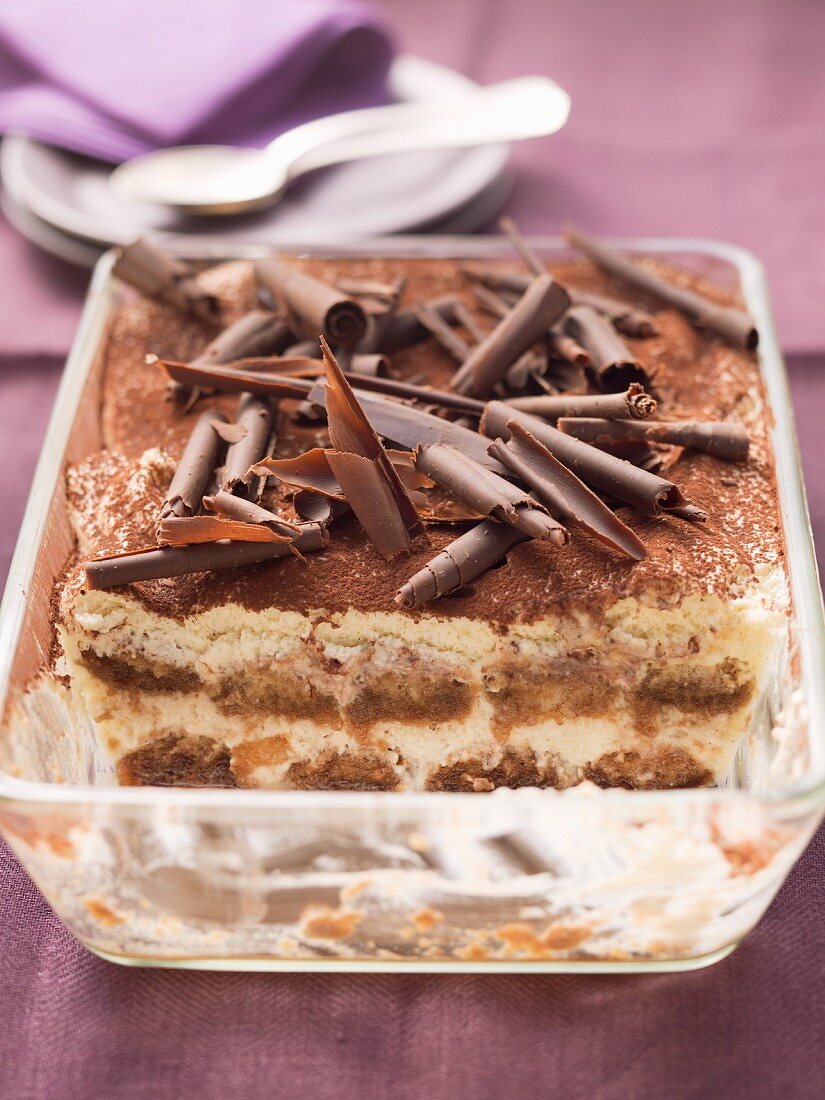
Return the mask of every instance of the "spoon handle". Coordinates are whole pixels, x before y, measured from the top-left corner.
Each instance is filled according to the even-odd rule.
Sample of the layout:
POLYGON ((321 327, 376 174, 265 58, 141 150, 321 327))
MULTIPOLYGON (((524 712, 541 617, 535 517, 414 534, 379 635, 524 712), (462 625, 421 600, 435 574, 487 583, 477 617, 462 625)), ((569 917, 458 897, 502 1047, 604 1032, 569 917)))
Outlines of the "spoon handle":
POLYGON ((388 106, 346 113, 309 123, 276 140, 266 151, 266 156, 284 166, 289 180, 312 170, 351 160, 423 149, 452 148, 515 140, 551 134, 564 126, 570 107, 569 96, 551 80, 540 77, 524 77, 489 86, 454 99, 388 106))

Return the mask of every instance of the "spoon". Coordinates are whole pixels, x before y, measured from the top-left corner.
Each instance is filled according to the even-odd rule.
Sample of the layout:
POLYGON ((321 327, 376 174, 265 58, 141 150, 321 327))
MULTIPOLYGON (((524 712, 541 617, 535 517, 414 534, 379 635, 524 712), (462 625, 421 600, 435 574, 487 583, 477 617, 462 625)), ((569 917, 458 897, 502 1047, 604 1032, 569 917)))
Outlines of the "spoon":
POLYGON ((291 181, 310 171, 351 160, 397 153, 505 142, 551 134, 562 128, 569 114, 570 98, 555 82, 541 77, 524 77, 492 85, 453 99, 407 103, 347 112, 318 119, 290 130, 261 150, 214 145, 172 147, 141 155, 115 168, 110 177, 110 186, 119 199, 177 207, 191 213, 211 215, 236 213, 276 204, 291 181))

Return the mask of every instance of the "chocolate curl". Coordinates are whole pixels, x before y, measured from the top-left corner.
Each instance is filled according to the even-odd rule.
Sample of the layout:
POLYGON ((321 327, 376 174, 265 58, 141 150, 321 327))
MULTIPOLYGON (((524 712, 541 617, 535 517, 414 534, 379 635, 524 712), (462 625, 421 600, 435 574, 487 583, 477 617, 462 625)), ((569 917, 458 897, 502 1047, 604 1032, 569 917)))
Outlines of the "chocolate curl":
MULTIPOLYGON (((403 310, 393 314, 382 332, 377 336, 375 346, 371 350, 389 354, 421 342, 430 336, 429 330, 421 323, 414 310, 403 310)), ((450 294, 430 301, 425 304, 448 324, 452 318, 458 299, 450 294)))
POLYGON ((328 525, 334 520, 350 510, 349 505, 345 502, 326 497, 311 491, 302 489, 295 493, 292 500, 293 506, 297 514, 306 520, 323 525, 328 525))
MULTIPOLYGON (((658 334, 658 328, 651 314, 623 300, 594 292, 582 290, 566 285, 566 289, 574 305, 588 306, 606 315, 620 332, 633 337, 650 337, 658 334)), ((494 294, 508 302, 524 292, 530 281, 530 275, 518 273, 482 272, 465 268, 462 272, 475 283, 474 292, 480 302, 488 301, 486 294, 494 294)))
MULTIPOLYGON (((192 367, 209 366, 244 359, 251 356, 269 355, 281 351, 292 338, 289 328, 282 317, 268 310, 252 310, 219 333, 191 363, 192 367)), ((192 407, 201 395, 201 387, 191 387, 174 381, 169 384, 173 400, 187 402, 187 409, 192 407)))
POLYGON ((325 529, 317 524, 309 523, 304 525, 294 542, 249 542, 227 541, 177 547, 154 548, 87 562, 84 566, 88 589, 104 589, 136 582, 249 565, 283 557, 296 550, 302 554, 323 549, 327 539, 325 529))
POLYGON ((297 456, 278 459, 268 457, 253 466, 249 473, 263 477, 274 476, 288 485, 309 490, 329 498, 344 501, 346 497, 336 476, 329 463, 329 449, 315 448, 297 456))
POLYGON ((522 412, 503 402, 489 402, 480 424, 480 431, 490 438, 500 437, 506 440, 510 437, 509 423, 514 419, 524 425, 561 463, 594 488, 638 509, 650 516, 657 517, 664 513, 688 520, 705 521, 708 513, 687 500, 675 484, 597 448, 562 433, 544 421, 527 413, 522 412))
POLYGON ((499 226, 505 234, 513 247, 533 275, 541 275, 545 273, 546 266, 522 235, 514 219, 508 216, 504 216, 499 221, 499 226))
POLYGON ((282 316, 267 310, 253 310, 240 317, 216 336, 193 361, 193 365, 214 365, 252 357, 273 355, 281 353, 293 338, 290 328, 282 316))
POLYGON ((392 363, 388 356, 378 353, 353 354, 350 363, 351 372, 360 376, 365 376, 386 378, 392 374, 392 363))
POLYGON ((279 534, 270 528, 259 524, 215 516, 200 515, 189 517, 168 517, 162 520, 159 526, 158 537, 159 545, 177 546, 208 543, 226 540, 250 542, 264 542, 287 543, 293 541, 292 537, 279 534))
POLYGON ((734 346, 754 351, 758 345, 758 334, 751 317, 740 309, 721 306, 695 292, 677 287, 646 270, 618 251, 573 228, 565 230, 565 237, 570 246, 586 255, 596 264, 615 278, 661 302, 682 312, 693 325, 715 333, 734 346))
POLYGON ((277 259, 268 259, 255 262, 255 273, 258 280, 286 310, 288 314, 299 321, 307 337, 316 337, 322 334, 335 345, 354 346, 360 342, 367 332, 368 324, 367 314, 359 303, 311 276, 277 259))
MULTIPOLYGON (((229 364, 206 368, 196 368, 189 364, 168 360, 158 360, 152 357, 166 372, 170 378, 184 380, 196 379, 213 389, 222 392, 251 392, 265 397, 302 399, 310 397, 323 405, 321 389, 314 381, 310 382, 305 378, 316 380, 323 366, 320 362, 306 358, 262 358, 237 361, 229 364)), ((390 378, 347 371, 344 376, 361 390, 367 390, 438 405, 472 415, 480 415, 483 408, 483 402, 447 391, 435 390, 390 378)), ((360 356, 354 356, 353 361, 358 362, 360 356)))
POLYGON ((619 332, 632 337, 645 338, 657 335, 659 331, 654 318, 651 314, 622 300, 592 292, 568 287, 568 292, 574 304, 592 308, 605 315, 619 332))
POLYGON ((590 359, 589 374, 594 384, 601 390, 612 392, 626 388, 630 383, 635 382, 645 385, 649 384, 649 379, 645 371, 615 331, 614 327, 592 308, 584 306, 575 306, 568 311, 564 320, 564 330, 584 347, 590 359))
POLYGON ((313 388, 314 382, 301 377, 300 373, 312 371, 312 378, 318 375, 318 364, 308 359, 255 359, 238 361, 254 369, 237 369, 235 365, 223 365, 195 367, 190 364, 147 356, 147 361, 157 362, 172 380, 192 386, 200 386, 227 393, 250 393, 265 397, 302 399, 308 395, 313 388), (265 362, 285 371, 295 370, 300 372, 293 376, 268 373, 253 368, 265 362))
MULTIPOLYGON (((443 443, 452 446, 485 467, 499 474, 505 474, 504 468, 488 455, 485 441, 474 431, 406 404, 370 394, 359 388, 355 391, 360 405, 376 432, 382 437, 411 450, 421 446, 443 443)), ((309 399, 313 403, 323 405, 325 398, 322 386, 316 386, 311 393, 309 399)))
POLYGON ((558 546, 564 545, 568 537, 563 527, 549 516, 545 508, 509 482, 469 459, 454 448, 440 444, 421 449, 415 456, 415 466, 475 513, 506 522, 532 538, 546 538, 558 546))
POLYGON ((588 351, 571 336, 562 330, 561 325, 552 327, 548 335, 548 349, 552 354, 570 364, 579 368, 589 367, 591 360, 588 351))
POLYGON ((236 416, 236 423, 245 430, 243 436, 228 448, 221 483, 222 489, 249 498, 260 495, 255 492, 255 476, 250 474, 250 467, 265 455, 269 445, 273 426, 273 413, 269 403, 249 393, 241 395, 236 416))
POLYGON ((657 401, 643 390, 641 385, 633 383, 623 393, 590 395, 580 394, 513 398, 507 399, 507 404, 521 411, 550 420, 555 420, 561 417, 598 417, 606 420, 645 419, 653 416, 657 407, 657 401))
MULTIPOLYGON (((368 295, 362 294, 359 299, 368 314, 368 327, 365 335, 358 344, 358 351, 362 353, 373 353, 377 351, 384 335, 388 330, 396 316, 398 305, 406 287, 406 276, 401 276, 392 284, 382 284, 363 281, 364 286, 382 287, 382 294, 368 295)), ((342 348, 337 348, 336 353, 340 355, 342 348)))
POLYGON ((185 517, 193 515, 199 510, 203 496, 211 482, 217 463, 222 441, 214 426, 215 422, 226 424, 227 419, 221 412, 209 411, 203 413, 195 424, 167 491, 160 513, 161 520, 169 516, 185 517))
POLYGON ((344 372, 348 381, 360 389, 420 402, 426 405, 436 405, 469 415, 479 416, 483 410, 484 403, 480 401, 450 392, 398 380, 364 375, 353 370, 344 372))
MULTIPOLYGON (((524 353, 507 370, 503 382, 497 389, 512 390, 518 391, 524 388, 531 379, 546 389, 546 384, 543 379, 548 367, 547 350, 531 349, 524 353)), ((509 313, 511 305, 497 294, 484 287, 475 287, 474 291, 481 306, 496 317, 503 318, 509 313)), ((571 346, 574 342, 567 337, 563 338, 571 346)), ((552 330, 548 337, 552 335, 552 330)))
POLYGON ((228 518, 247 524, 269 527, 275 533, 293 540, 300 532, 300 527, 255 503, 222 490, 212 496, 204 498, 203 503, 206 508, 228 518))
MULTIPOLYGON (((473 287, 473 294, 481 308, 495 317, 502 318, 507 315, 513 303, 507 300, 485 285, 478 285, 473 287)), ((528 279, 524 289, 530 281, 528 279)))
POLYGON ((420 322, 439 343, 457 362, 462 363, 466 360, 470 352, 470 345, 457 333, 450 326, 440 315, 440 314, 425 303, 418 303, 414 308, 415 314, 420 322))
POLYGON ((325 401, 329 436, 333 448, 327 452, 328 462, 344 493, 346 499, 370 539, 385 559, 390 560, 410 549, 412 539, 425 533, 417 511, 378 436, 323 338, 322 347, 326 372, 325 401))
POLYGON ((479 342, 485 337, 486 333, 483 328, 479 325, 475 318, 464 302, 460 300, 456 302, 453 312, 453 321, 465 329, 475 343, 479 342))
POLYGON ((391 303, 397 299, 399 292, 398 282, 392 284, 371 280, 340 276, 335 278, 335 286, 344 293, 358 297, 363 296, 375 298, 391 303))
POLYGON ((568 307, 570 302, 566 292, 548 275, 536 277, 516 304, 485 339, 476 346, 454 377, 451 386, 457 392, 482 396, 488 395, 513 363, 534 343, 545 335, 547 331, 568 307))
POLYGON ((148 297, 157 299, 212 324, 219 320, 220 308, 218 299, 204 290, 195 279, 196 271, 191 265, 148 243, 142 238, 118 250, 112 271, 115 276, 135 288, 148 297))
POLYGON ((406 608, 417 608, 436 598, 450 593, 474 580, 488 569, 504 560, 511 547, 525 540, 525 535, 515 527, 490 520, 485 520, 454 540, 403 585, 394 596, 394 603, 406 608))
POLYGON ((616 516, 578 477, 559 461, 519 421, 511 420, 506 427, 510 435, 509 443, 497 438, 490 446, 491 452, 517 476, 534 491, 536 497, 544 503, 552 515, 566 526, 578 528, 603 543, 635 560, 642 560, 648 556, 645 546, 635 533, 616 516))
POLYGON ((698 450, 728 462, 743 462, 747 460, 749 449, 749 435, 742 426, 728 422, 665 422, 653 421, 643 422, 621 419, 582 419, 560 419, 558 425, 559 430, 585 442, 597 445, 638 441, 646 444, 652 442, 669 444, 698 450))
POLYGON ((475 284, 506 298, 512 304, 512 299, 516 299, 524 293, 532 281, 533 276, 522 273, 510 272, 502 272, 494 270, 479 270, 465 266, 461 268, 463 274, 475 284))

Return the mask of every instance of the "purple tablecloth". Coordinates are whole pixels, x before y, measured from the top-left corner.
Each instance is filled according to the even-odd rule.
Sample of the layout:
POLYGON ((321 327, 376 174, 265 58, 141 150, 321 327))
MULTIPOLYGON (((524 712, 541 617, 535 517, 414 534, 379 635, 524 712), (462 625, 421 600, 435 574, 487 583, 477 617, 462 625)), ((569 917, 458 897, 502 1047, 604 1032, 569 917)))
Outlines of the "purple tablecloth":
MULTIPOLYGON (((696 974, 621 978, 582 977, 246 975, 125 971, 91 957, 67 935, 6 849, 0 847, 0 1096, 17 1098, 295 1096, 498 1097, 544 1095, 577 1098, 819 1097, 825 1070, 825 840, 821 833, 756 931, 728 960, 696 974)), ((765 256, 777 295, 790 366, 815 533, 825 546, 825 483, 821 478, 825 408, 825 266, 820 257, 825 228, 823 131, 825 84, 820 75, 825 6, 785 0, 667 5, 650 0, 581 3, 544 0, 394 0, 389 4, 411 48, 488 80, 532 70, 553 74, 573 92, 576 106, 566 134, 519 150, 522 173, 509 208, 529 231, 553 231, 566 216, 600 232, 711 234, 745 243, 765 256)), ((84 277, 34 254, 0 226, 0 460, 5 488, 0 509, 0 581, 5 571, 65 348, 76 320, 84 277)))

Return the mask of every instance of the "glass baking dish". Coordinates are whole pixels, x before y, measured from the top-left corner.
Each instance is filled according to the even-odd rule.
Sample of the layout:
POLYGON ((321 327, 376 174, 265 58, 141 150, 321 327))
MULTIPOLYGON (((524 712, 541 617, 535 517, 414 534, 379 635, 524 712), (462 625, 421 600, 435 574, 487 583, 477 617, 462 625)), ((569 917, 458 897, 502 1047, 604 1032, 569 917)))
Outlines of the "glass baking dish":
MULTIPOLYGON (((109 316, 124 292, 111 274, 112 254, 100 259, 53 413, 8 580, 0 627, 0 700, 4 717, 0 746, 0 827, 34 881, 75 936, 96 954, 127 964, 257 970, 572 971, 682 970, 703 966, 727 955, 762 915, 819 822, 825 802, 825 655, 822 604, 787 386, 761 264, 745 250, 709 240, 619 240, 619 246, 657 253, 741 290, 761 332, 760 359, 774 420, 773 437, 794 611, 783 658, 727 781, 719 788, 652 792, 594 789, 496 791, 492 794, 376 793, 130 788, 95 785, 95 736, 58 686, 36 678, 49 660, 51 586, 72 547, 62 483, 63 468, 98 447, 99 379, 109 316)), ((289 248, 328 254, 484 258, 508 256, 507 243, 495 238, 397 238, 328 249, 289 248)), ((267 250, 186 242, 170 242, 193 261, 262 256, 267 250)), ((567 254, 560 240, 538 239, 534 246, 549 259, 567 254)))

